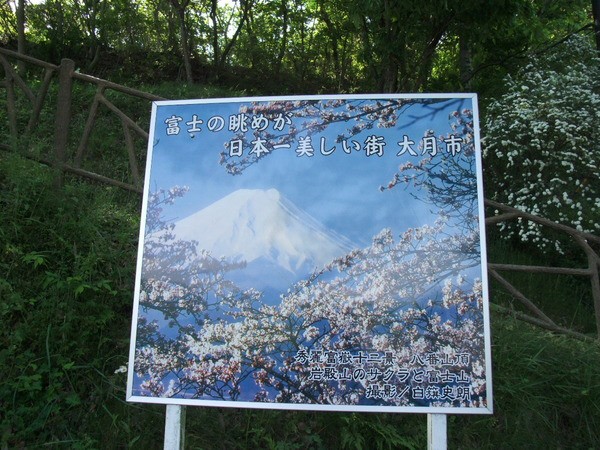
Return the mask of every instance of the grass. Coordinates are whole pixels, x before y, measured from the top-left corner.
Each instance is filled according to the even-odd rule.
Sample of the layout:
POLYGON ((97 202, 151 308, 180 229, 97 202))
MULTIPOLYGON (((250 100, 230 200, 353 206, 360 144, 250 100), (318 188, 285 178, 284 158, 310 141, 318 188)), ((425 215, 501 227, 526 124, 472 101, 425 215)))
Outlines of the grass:
POLYGON ((456 416, 450 426, 452 441, 457 445, 450 448, 487 448, 492 449, 511 448, 555 448, 584 449, 595 448, 600 439, 600 383, 597 378, 600 371, 600 353, 598 345, 576 341, 563 336, 556 336, 515 320, 492 315, 494 393, 495 397, 495 412, 492 417, 476 418, 456 416))

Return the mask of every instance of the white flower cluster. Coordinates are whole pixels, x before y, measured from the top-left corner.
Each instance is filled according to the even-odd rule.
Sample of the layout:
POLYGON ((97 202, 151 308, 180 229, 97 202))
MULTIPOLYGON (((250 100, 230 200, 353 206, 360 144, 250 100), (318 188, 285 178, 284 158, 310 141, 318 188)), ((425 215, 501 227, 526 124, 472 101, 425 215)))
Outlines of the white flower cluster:
MULTIPOLYGON (((282 297, 280 304, 268 305, 256 290, 240 291, 231 286, 224 277, 213 277, 215 272, 228 272, 222 261, 204 275, 205 282, 189 282, 193 277, 182 275, 194 270, 198 263, 165 272, 165 254, 155 251, 167 277, 143 281, 145 295, 139 297, 142 309, 153 310, 166 316, 161 326, 159 319, 149 320, 143 311, 138 323, 134 372, 139 381, 137 388, 142 395, 270 402, 338 404, 358 404, 374 392, 386 392, 394 375, 394 389, 401 384, 404 394, 380 398, 385 405, 412 406, 414 399, 407 393, 410 388, 419 391, 421 380, 402 380, 402 373, 438 373, 441 363, 433 361, 417 362, 420 356, 443 354, 451 358, 467 355, 470 362, 452 367, 451 377, 461 376, 463 398, 428 397, 432 406, 478 406, 487 402, 484 365, 482 284, 480 280, 461 275, 479 263, 472 256, 477 253, 478 239, 476 235, 450 235, 446 219, 440 219, 435 225, 409 229, 396 239, 388 228, 373 237, 372 245, 334 260, 312 279, 300 281, 282 297), (350 359, 332 366, 322 360, 303 363, 294 357, 298 352, 348 354, 350 359), (370 378, 361 378, 360 373, 367 370, 366 365, 352 363, 353 356, 364 353, 390 356, 389 363, 374 361, 369 368, 370 378), (314 376, 327 369, 333 375, 348 371, 358 378, 314 376), (196 323, 187 324, 192 316, 196 323)), ((204 263, 209 255, 198 257, 204 263)))
MULTIPOLYGON (((495 200, 583 231, 600 232, 600 209, 600 61, 590 41, 577 35, 554 49, 552 53, 533 59, 516 75, 506 79, 506 94, 488 107, 483 124, 485 132, 484 157, 489 195, 495 200)), ((517 234, 524 241, 535 242, 541 249, 560 248, 552 238, 543 235, 540 226, 528 221, 521 221, 517 223, 500 225, 509 237, 517 234)))

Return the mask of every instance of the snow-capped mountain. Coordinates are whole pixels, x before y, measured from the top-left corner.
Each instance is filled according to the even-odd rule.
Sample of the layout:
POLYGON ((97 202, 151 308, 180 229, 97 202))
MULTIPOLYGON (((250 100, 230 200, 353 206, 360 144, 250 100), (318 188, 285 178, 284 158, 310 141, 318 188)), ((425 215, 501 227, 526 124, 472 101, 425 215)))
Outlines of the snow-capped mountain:
POLYGON ((177 238, 197 241, 199 248, 209 250, 214 257, 224 256, 234 261, 245 261, 248 265, 244 272, 254 280, 262 278, 265 284, 273 286, 268 280, 278 277, 279 281, 292 282, 297 281, 298 277, 303 277, 322 267, 336 257, 343 256, 354 247, 349 240, 327 228, 305 212, 299 209, 275 189, 262 190, 256 189, 241 189, 232 193, 175 224, 174 232, 177 238))

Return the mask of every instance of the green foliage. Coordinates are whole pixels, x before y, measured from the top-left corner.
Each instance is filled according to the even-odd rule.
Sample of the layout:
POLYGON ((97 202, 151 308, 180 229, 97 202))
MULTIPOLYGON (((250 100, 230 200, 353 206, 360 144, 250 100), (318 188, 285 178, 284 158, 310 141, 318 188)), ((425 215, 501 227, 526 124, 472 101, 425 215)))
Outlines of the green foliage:
MULTIPOLYGON (((514 70, 524 55, 541 49, 589 24, 590 0, 551 2, 536 0, 450 2, 437 0, 392 2, 388 1, 292 0, 250 0, 231 2, 194 1, 184 4, 164 0, 104 1, 47 0, 26 5, 27 53, 58 64, 63 57, 74 59, 83 71, 116 81, 135 78, 139 81, 187 80, 186 59, 190 64, 194 83, 217 82, 264 94, 271 93, 348 92, 432 90, 496 92, 502 76, 514 70), (182 32, 187 38, 182 44, 182 32)), ((5 2, 0 8, 0 39, 13 44, 16 38, 16 16, 5 2)))
POLYGON ((406 425, 411 420, 400 421, 396 421, 394 417, 382 415, 375 415, 371 417, 354 414, 340 416, 340 421, 343 425, 340 432, 340 447, 346 449, 354 449, 358 450, 367 449, 415 449, 422 448, 426 429, 423 425, 423 421, 417 422, 411 433, 406 425))
POLYGON ((74 183, 60 193, 52 188, 52 173, 43 167, 20 159, 3 155, 0 161, 0 295, 1 299, 0 362, 3 382, 0 387, 2 445, 15 446, 35 443, 67 441, 75 445, 102 437, 78 432, 71 423, 87 424, 96 421, 103 407, 112 407, 111 392, 117 377, 110 373, 126 360, 130 307, 130 295, 136 246, 134 237, 138 222, 136 210, 122 193, 106 188, 74 183))
POLYGON ((13 19, 14 15, 12 11, 8 2, 2 2, 0 5, 0 43, 4 44, 7 42, 16 38, 17 31, 16 30, 16 25, 13 19))

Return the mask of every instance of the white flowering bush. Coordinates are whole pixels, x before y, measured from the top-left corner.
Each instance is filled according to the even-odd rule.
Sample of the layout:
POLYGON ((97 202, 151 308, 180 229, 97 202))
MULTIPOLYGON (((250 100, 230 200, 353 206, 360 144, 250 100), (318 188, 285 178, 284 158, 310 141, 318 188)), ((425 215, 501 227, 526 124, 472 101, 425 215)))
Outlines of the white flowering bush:
MULTIPOLYGON (((484 117, 484 154, 489 195, 496 200, 517 208, 584 231, 600 232, 600 92, 600 59, 588 39, 575 36, 542 56, 534 58, 514 76, 506 79, 507 91, 504 96, 490 105, 484 117)), ((558 242, 543 234, 540 226, 528 221, 500 225, 509 237, 518 236, 521 240, 533 242, 543 249, 555 248, 562 250, 558 242)))

